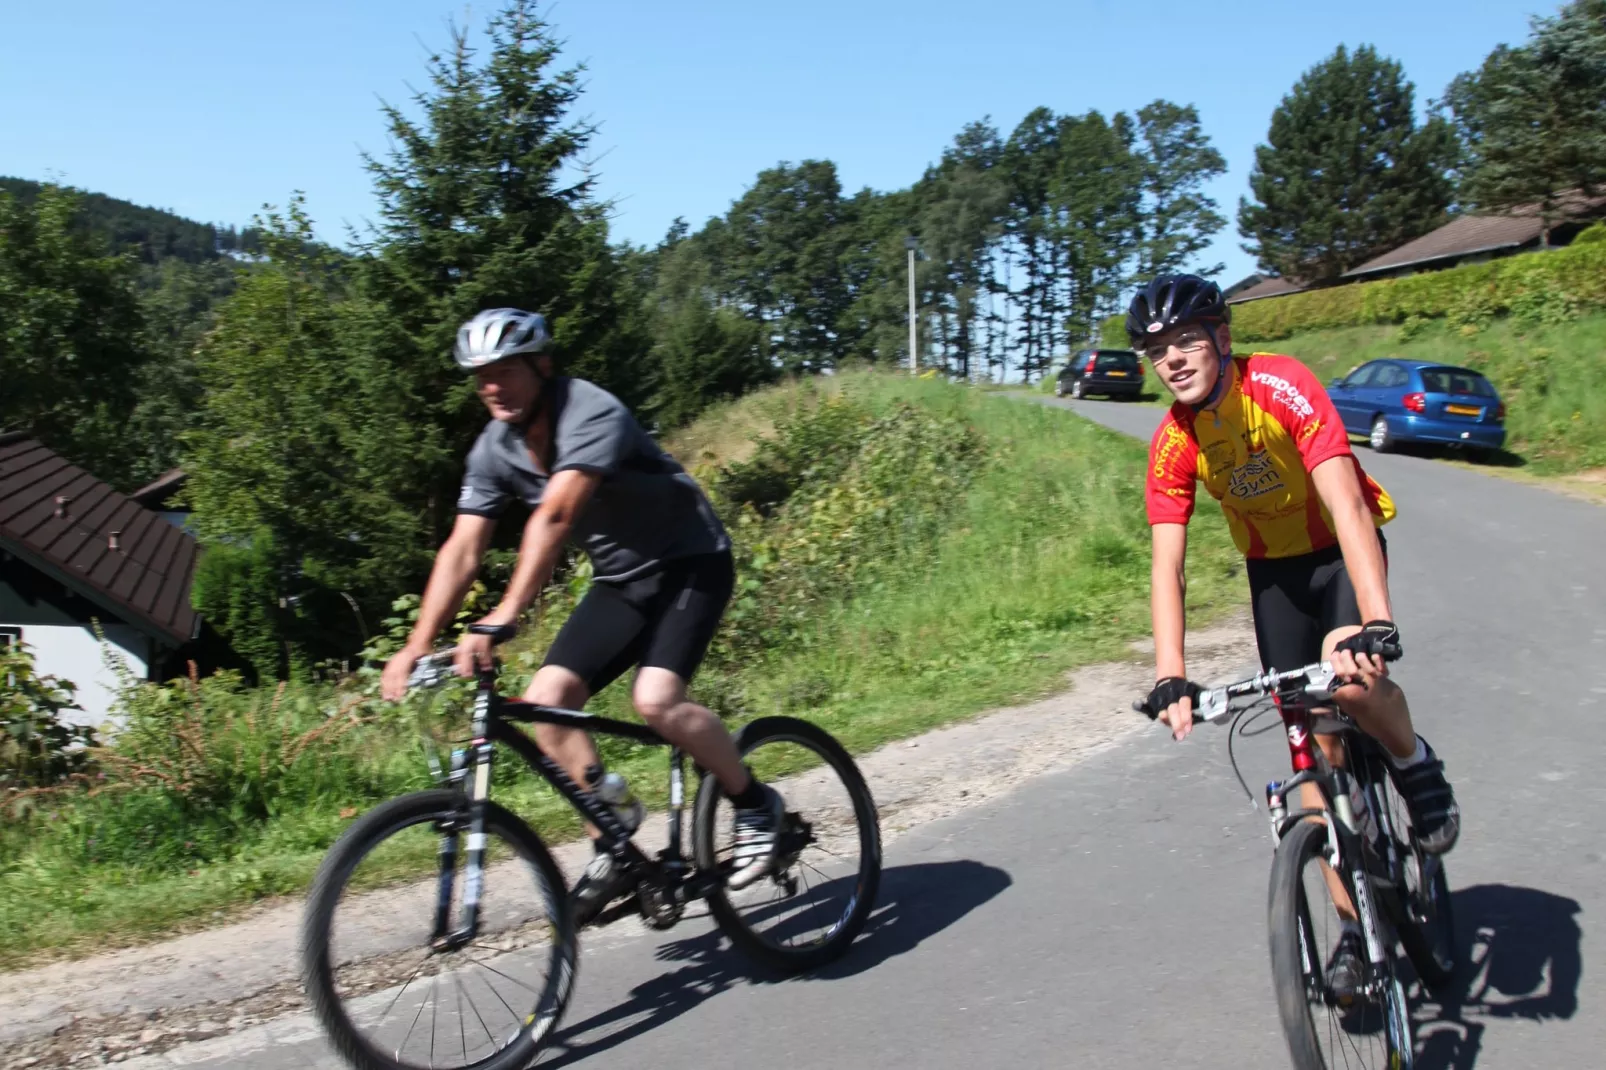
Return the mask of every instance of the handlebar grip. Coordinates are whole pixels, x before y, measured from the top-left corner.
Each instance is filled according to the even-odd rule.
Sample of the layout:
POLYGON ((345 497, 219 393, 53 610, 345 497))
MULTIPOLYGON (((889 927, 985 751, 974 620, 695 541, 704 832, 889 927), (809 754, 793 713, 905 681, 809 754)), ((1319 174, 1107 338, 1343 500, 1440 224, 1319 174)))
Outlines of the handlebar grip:
POLYGON ((1381 645, 1379 652, 1383 660, 1391 662, 1398 660, 1403 656, 1403 647, 1398 643, 1386 643, 1381 645))
MULTIPOLYGON (((1158 712, 1151 709, 1146 699, 1133 701, 1131 705, 1134 712, 1145 715, 1149 720, 1154 721, 1158 719, 1158 712)), ((1192 724, 1204 724, 1206 720, 1196 707, 1192 712, 1192 724)))
POLYGON ((475 623, 469 626, 470 633, 490 636, 494 644, 499 644, 509 641, 517 635, 518 629, 516 624, 487 625, 475 623))

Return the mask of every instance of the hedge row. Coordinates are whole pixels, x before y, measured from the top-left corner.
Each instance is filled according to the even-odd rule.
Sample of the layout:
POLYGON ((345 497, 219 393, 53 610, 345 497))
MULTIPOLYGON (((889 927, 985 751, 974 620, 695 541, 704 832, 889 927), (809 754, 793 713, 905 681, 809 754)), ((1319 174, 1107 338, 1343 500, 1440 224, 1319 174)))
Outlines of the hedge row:
MULTIPOLYGON (((1303 331, 1375 324, 1396 324, 1443 319, 1454 325, 1483 324, 1505 315, 1540 323, 1560 323, 1585 311, 1606 309, 1606 242, 1579 241, 1566 248, 1518 255, 1460 267, 1399 278, 1336 286, 1233 306, 1233 342, 1256 343, 1278 340, 1303 331)), ((1108 346, 1127 345, 1122 317, 1110 317, 1102 326, 1101 341, 1108 346)))

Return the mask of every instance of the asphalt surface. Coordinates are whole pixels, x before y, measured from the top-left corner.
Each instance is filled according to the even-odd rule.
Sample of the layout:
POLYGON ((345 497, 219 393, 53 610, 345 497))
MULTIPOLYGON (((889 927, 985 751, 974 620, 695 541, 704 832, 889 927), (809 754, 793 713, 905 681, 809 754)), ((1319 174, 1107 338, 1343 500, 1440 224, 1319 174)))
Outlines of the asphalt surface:
MULTIPOLYGON (((904 835, 888 851, 879 913, 848 958, 819 976, 777 983, 755 982, 701 921, 652 938, 590 937, 583 950, 577 992, 557 1048, 536 1064, 655 1068, 784 1066, 791 1070, 855 1067, 1286 1067, 1266 956, 1265 902, 1271 843, 1262 815, 1251 809, 1230 773, 1223 730, 1203 726, 1182 746, 1158 731, 1139 734, 1067 772, 1029 780, 1013 793, 904 835)), ((1464 837, 1448 863, 1465 966, 1454 1001, 1416 1008, 1421 1067, 1600 1066, 1606 1045, 1606 954, 1594 928, 1605 907, 1606 776, 1589 771, 1606 753, 1597 728, 1606 708, 1606 508, 1417 457, 1374 455, 1357 446, 1364 465, 1395 497, 1401 516, 1389 527, 1394 604, 1408 654, 1395 673, 1412 699, 1419 726, 1446 760, 1464 809, 1464 837)), ((297 1069, 338 1065, 305 1019, 293 1019, 135 1065, 297 1069)), ((1146 438, 1161 417, 1157 407, 1039 399, 1146 438)), ((1239 757, 1252 787, 1286 770, 1286 752, 1276 734, 1245 741, 1239 757)))

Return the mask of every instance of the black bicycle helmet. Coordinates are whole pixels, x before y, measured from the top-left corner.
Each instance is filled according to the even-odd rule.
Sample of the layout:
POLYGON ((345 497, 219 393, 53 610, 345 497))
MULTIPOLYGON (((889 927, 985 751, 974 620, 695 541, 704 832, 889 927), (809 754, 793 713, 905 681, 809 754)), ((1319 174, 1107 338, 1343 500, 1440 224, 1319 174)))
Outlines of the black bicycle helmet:
POLYGON ((1230 310, 1218 285, 1199 276, 1190 274, 1163 274, 1154 278, 1135 295, 1130 303, 1126 323, 1128 337, 1134 347, 1139 346, 1144 338, 1187 323, 1217 324, 1230 322, 1230 310))

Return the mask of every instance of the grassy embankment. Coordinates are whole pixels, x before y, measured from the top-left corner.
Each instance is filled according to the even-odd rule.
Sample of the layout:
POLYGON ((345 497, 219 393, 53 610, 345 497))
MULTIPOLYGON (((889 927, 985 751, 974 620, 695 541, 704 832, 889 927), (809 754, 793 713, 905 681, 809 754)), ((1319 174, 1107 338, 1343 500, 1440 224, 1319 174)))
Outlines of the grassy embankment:
MULTIPOLYGON (((776 388, 715 410, 669 443, 716 495, 736 538, 743 588, 694 692, 736 721, 778 711, 820 722, 856 751, 1062 687, 1067 669, 1127 654, 1126 643, 1147 632, 1147 534, 1141 502, 1143 445, 1058 412, 936 382, 889 375, 858 374, 776 388)), ((137 689, 130 701, 131 727, 102 759, 98 795, 80 789, 43 799, 25 815, 14 805, 0 829, 0 968, 129 944, 211 924, 257 902, 304 888, 322 853, 355 813, 392 794, 428 785, 419 726, 445 738, 462 730, 461 710, 415 699, 399 707, 372 702, 372 670, 352 678, 252 690, 225 679, 137 689)), ((1199 620, 1242 598, 1239 566, 1219 521, 1207 519, 1196 536, 1190 600, 1199 620)), ((553 838, 576 834, 576 823, 543 785, 505 761, 498 766, 495 794, 553 838)), ((585 580, 552 591, 548 614, 508 651, 508 686, 519 686, 585 580)), ((662 753, 625 746, 604 751, 651 804, 663 801, 662 753)), ((624 713, 626 695, 615 685, 593 704, 601 712, 624 713)), ((398 862, 427 872, 427 857, 398 862)))

